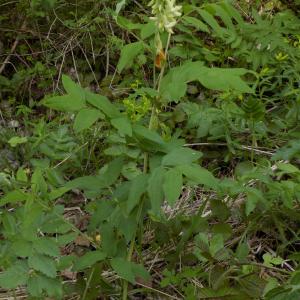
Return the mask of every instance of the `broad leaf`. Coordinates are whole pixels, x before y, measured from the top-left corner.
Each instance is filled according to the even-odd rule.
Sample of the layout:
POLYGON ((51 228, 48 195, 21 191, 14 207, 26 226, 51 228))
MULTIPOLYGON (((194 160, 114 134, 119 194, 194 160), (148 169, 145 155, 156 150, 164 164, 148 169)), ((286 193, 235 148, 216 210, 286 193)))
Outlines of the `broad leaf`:
POLYGON ((183 182, 182 174, 179 170, 175 169, 169 169, 164 175, 164 181, 163 188, 166 199, 171 206, 173 206, 180 196, 182 190, 183 182))
POLYGON ((130 262, 122 258, 115 258, 111 260, 111 265, 112 267, 117 273, 120 277, 132 283, 135 283, 136 279, 140 277, 146 280, 147 280, 151 277, 150 276, 146 269, 141 265, 136 264, 132 262, 130 262))
POLYGON ((79 111, 79 112, 76 116, 73 127, 76 133, 77 132, 78 133, 82 131, 83 130, 90 128, 97 120, 101 118, 102 118, 103 120, 104 116, 99 110, 95 109, 86 108, 79 111))
POLYGON ((215 178, 211 172, 204 168, 200 166, 196 165, 183 165, 178 167, 181 172, 189 179, 197 184, 202 184, 205 186, 212 188, 218 188, 218 179, 215 178))
POLYGON ((84 101, 85 97, 84 89, 74 82, 70 77, 66 75, 62 75, 62 80, 63 86, 66 91, 68 94, 75 98, 78 98, 84 101))
POLYGON ((26 282, 29 276, 29 269, 27 264, 23 261, 19 261, 3 272, 0 273, 0 287, 7 289, 13 289, 19 286, 20 285, 24 285, 26 282))
POLYGON ((94 251, 88 252, 76 260, 75 264, 73 268, 77 271, 83 270, 94 265, 95 263, 103 260, 106 258, 106 254, 103 252, 99 250, 94 251))
POLYGON ((195 62, 186 62, 181 66, 173 68, 166 74, 162 80, 160 93, 164 101, 170 102, 171 101, 178 101, 186 94, 187 88, 187 83, 194 81, 198 81, 207 88, 220 91, 234 90, 243 93, 253 93, 253 90, 240 78, 250 71, 240 68, 231 69, 229 68, 210 68, 203 66, 203 62, 195 62))
POLYGON ((233 90, 243 93, 253 93, 253 90, 240 78, 248 72, 246 69, 238 68, 233 69, 215 68, 208 68, 204 67, 202 72, 198 75, 198 79, 202 85, 209 89, 216 90, 220 91, 233 90))
POLYGON ((166 166, 174 166, 179 165, 190 164, 198 160, 203 154, 200 152, 188 148, 180 147, 182 148, 177 148, 173 150, 165 156, 164 157, 162 161, 162 164, 166 166))
POLYGON ((131 187, 130 187, 128 199, 127 204, 127 213, 129 214, 136 205, 138 205, 141 199, 141 197, 144 193, 146 189, 148 178, 149 177, 145 174, 141 174, 139 175, 131 181, 131 187))
POLYGON ((33 247, 37 252, 41 254, 45 254, 53 257, 57 257, 60 255, 60 251, 58 246, 54 238, 41 237, 33 242, 33 247))
POLYGON ((95 94, 89 91, 85 91, 86 95, 86 99, 88 103, 101 110, 107 117, 112 118, 120 117, 120 112, 116 107, 116 106, 111 103, 108 99, 107 97, 97 94, 95 94))
POLYGON ((163 180, 165 172, 165 171, 162 167, 158 167, 151 173, 148 184, 147 191, 150 199, 152 211, 155 215, 159 215, 161 209, 161 205, 164 199, 163 188, 162 183, 163 185, 163 180))
POLYGON ((48 107, 56 110, 69 112, 78 111, 84 108, 85 106, 85 100, 75 97, 71 95, 65 95, 61 96, 55 96, 47 99, 43 101, 43 104, 48 107))
POLYGON ((15 190, 15 191, 10 192, 4 196, 0 199, 0 206, 6 205, 7 204, 11 204, 19 202, 25 201, 28 199, 28 195, 25 193, 19 190, 15 190))
POLYGON ((121 73, 123 69, 127 68, 132 66, 134 59, 143 49, 144 47, 143 42, 139 41, 140 42, 135 42, 124 46, 121 51, 121 54, 117 67, 118 72, 121 73))
POLYGON ((152 131, 147 128, 143 126, 138 125, 134 125, 133 128, 133 132, 134 136, 138 141, 140 143, 140 147, 146 150, 151 151, 157 151, 168 152, 167 145, 158 133, 154 131, 152 131))
POLYGON ((111 120, 111 124, 123 135, 133 136, 132 135, 132 127, 130 122, 128 118, 126 117, 119 117, 121 118, 116 118, 111 120))
POLYGON ((36 254, 34 255, 29 257, 28 262, 29 266, 34 269, 41 272, 51 278, 55 278, 56 276, 56 267, 53 259, 47 256, 45 256, 40 254, 36 254))
POLYGON ((62 297, 63 291, 61 282, 57 279, 49 278, 45 276, 39 274, 37 275, 35 274, 34 276, 30 277, 27 283, 27 289, 28 291, 32 296, 40 298, 40 297, 44 298, 44 293, 51 297, 55 297, 55 299, 61 299, 62 297))

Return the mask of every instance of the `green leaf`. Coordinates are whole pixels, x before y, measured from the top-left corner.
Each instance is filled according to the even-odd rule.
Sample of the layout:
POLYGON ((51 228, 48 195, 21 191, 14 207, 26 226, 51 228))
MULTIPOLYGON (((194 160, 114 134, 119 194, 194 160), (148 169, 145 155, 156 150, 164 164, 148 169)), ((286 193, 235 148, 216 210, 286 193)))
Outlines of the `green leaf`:
POLYGON ((141 38, 144 40, 149 37, 153 35, 155 33, 156 29, 156 27, 155 22, 151 21, 149 23, 142 25, 140 33, 141 34, 141 38))
POLYGON ((16 178, 18 181, 26 183, 28 179, 27 176, 27 175, 24 169, 23 168, 19 168, 16 175, 16 178))
POLYGON ((11 204, 19 202, 25 201, 28 199, 28 195, 25 193, 19 190, 15 190, 15 191, 10 192, 4 196, 0 199, 0 206, 6 205, 7 204, 11 204))
POLYGON ((28 140, 27 137, 20 137, 16 136, 11 138, 8 140, 8 144, 9 143, 11 147, 16 147, 17 145, 27 143, 28 140))
POLYGON ((162 167, 158 167, 152 172, 149 179, 148 184, 147 190, 151 204, 152 211, 155 215, 159 215, 161 209, 161 205, 164 199, 163 188, 162 184, 165 172, 165 171, 162 167))
POLYGON ((189 179, 196 183, 197 184, 204 184, 202 185, 215 189, 219 188, 218 187, 218 179, 215 178, 211 172, 204 168, 200 166, 196 165, 183 165, 178 167, 181 172, 189 179))
POLYGON ((78 111, 84 108, 85 106, 85 100, 75 97, 71 95, 64 95, 62 96, 56 96, 46 99, 42 102, 45 106, 56 110, 69 112, 78 111))
POLYGON ((157 132, 149 130, 149 129, 143 126, 138 125, 134 125, 133 128, 133 133, 136 138, 140 143, 141 148, 151 151, 159 151, 168 152, 167 150, 167 146, 163 139, 161 137, 157 132))
POLYGON ((203 63, 198 61, 194 62, 188 61, 181 66, 173 68, 162 78, 160 93, 164 101, 170 102, 173 101, 178 101, 186 94, 187 88, 187 83, 194 81, 198 81, 207 88, 220 91, 234 90, 243 93, 253 93, 253 91, 240 77, 251 71, 240 68, 210 68, 203 66, 203 63))
POLYGON ((41 298, 39 297, 45 298, 44 295, 44 291, 48 296, 52 297, 55 297, 55 299, 61 299, 62 297, 63 291, 61 282, 59 280, 51 278, 50 278, 39 274, 34 276, 30 277, 27 283, 27 289, 30 294, 34 297, 36 297, 41 298))
POLYGON ((19 261, 3 272, 0 273, 0 287, 4 288, 5 289, 14 289, 19 286, 25 284, 29 276, 29 269, 27 263, 24 261, 19 261))
POLYGON ((224 69, 226 68, 208 68, 204 67, 202 71, 198 76, 197 80, 198 79, 202 85, 209 89, 221 91, 234 90, 243 93, 253 93, 253 89, 250 88, 240 77, 244 75, 250 71, 240 68, 224 69))
POLYGON ((135 57, 143 50, 144 46, 144 45, 142 41, 137 42, 131 43, 126 45, 122 48, 120 58, 117 67, 118 72, 121 73, 123 69, 131 67, 133 63, 135 57))
POLYGON ((111 260, 111 265, 112 267, 120 277, 132 283, 135 283, 136 279, 140 277, 144 279, 145 280, 149 280, 150 276, 146 269, 142 266, 126 260, 122 258, 115 258, 111 260))
POLYGON ((261 191, 254 188, 248 188, 246 193, 247 197, 246 205, 245 210, 247 217, 256 207, 257 203, 262 202, 264 202, 264 198, 262 193, 261 191))
POLYGON ((230 216, 231 214, 229 209, 225 203, 223 201, 219 200, 211 200, 210 203, 212 211, 212 215, 217 218, 221 221, 225 222, 230 216))
POLYGON ((41 237, 33 242, 33 246, 36 251, 41 254, 43 254, 54 257, 58 257, 60 255, 60 251, 58 246, 55 240, 51 238, 43 237, 41 237))
POLYGON ((12 243, 12 247, 13 251, 17 256, 25 258, 26 257, 30 256, 32 253, 32 243, 29 241, 22 239, 18 240, 17 240, 12 243))
POLYGON ((284 173, 291 174, 296 173, 296 174, 298 173, 299 175, 300 171, 296 166, 295 166, 289 163, 283 163, 279 162, 275 165, 277 165, 278 169, 284 172, 284 173))
POLYGON ((130 187, 128 199, 127 204, 127 213, 129 214, 132 210, 140 201, 142 195, 143 195, 146 190, 147 183, 148 179, 148 176, 145 174, 140 174, 131 181, 131 185, 130 187))
POLYGON ((41 169, 39 168, 37 168, 34 172, 31 179, 31 188, 33 192, 37 194, 40 193, 43 195, 44 195, 47 193, 48 187, 46 182, 43 176, 43 173, 41 169))
POLYGON ((184 16, 183 19, 184 22, 190 25, 191 25, 197 29, 197 30, 205 32, 210 33, 208 26, 197 18, 192 17, 188 16, 184 16))
POLYGON ((100 174, 96 176, 86 176, 77 178, 71 181, 66 184, 66 189, 72 189, 76 188, 84 190, 99 191, 103 188, 108 187, 114 183, 118 178, 121 173, 123 166, 123 157, 118 157, 108 164, 103 168, 101 170, 100 174))
POLYGON ((92 266, 96 263, 105 259, 107 255, 103 252, 99 250, 94 251, 88 252, 76 260, 73 269, 77 271, 80 271, 92 266))
POLYGON ((62 75, 62 80, 63 86, 67 93, 73 97, 82 100, 83 102, 85 98, 85 94, 84 89, 74 82, 70 77, 66 75, 62 75))
POLYGON ((178 148, 173 150, 165 156, 163 157, 162 164, 166 166, 172 166, 190 164, 198 160, 203 155, 201 152, 195 151, 189 148, 187 148, 181 147, 183 148, 178 148))
POLYGON ((120 117, 120 112, 116 107, 116 106, 109 101, 107 97, 97 94, 95 94, 89 91, 85 91, 86 95, 86 99, 88 103, 101 110, 107 117, 112 118, 120 117))
POLYGON ((62 187, 60 188, 54 189, 50 192, 48 194, 49 200, 55 200, 60 197, 66 193, 71 189, 67 187, 62 187))
POLYGON ((28 260, 28 263, 30 267, 36 270, 41 272, 49 277, 54 278, 56 277, 56 268, 55 263, 53 259, 43 255, 39 254, 35 254, 34 256, 30 256, 28 260))
POLYGON ((119 117, 121 118, 116 118, 111 120, 111 123, 121 134, 130 136, 131 138, 132 134, 132 126, 128 118, 126 117, 119 117))
POLYGON ((224 243, 223 236, 221 234, 217 234, 213 236, 210 242, 209 250, 213 258, 217 253, 217 252, 224 248, 224 243))
POLYGON ((77 132, 78 133, 82 131, 91 127, 97 120, 101 118, 102 120, 104 117, 104 116, 99 110, 95 109, 86 108, 79 111, 79 112, 76 116, 73 127, 76 133, 77 132))
POLYGON ((126 0, 122 0, 117 3, 115 11, 116 15, 118 15, 123 7, 125 7, 126 3, 126 0))
POLYGON ((199 12, 201 16, 207 24, 209 24, 215 33, 216 32, 219 36, 223 36, 223 34, 227 31, 224 28, 220 27, 220 26, 213 16, 205 10, 201 9, 200 8, 199 12))
POLYGON ((164 175, 164 181, 163 188, 166 199, 171 206, 173 206, 180 196, 182 190, 183 182, 182 174, 179 170, 173 169, 169 169, 164 175))

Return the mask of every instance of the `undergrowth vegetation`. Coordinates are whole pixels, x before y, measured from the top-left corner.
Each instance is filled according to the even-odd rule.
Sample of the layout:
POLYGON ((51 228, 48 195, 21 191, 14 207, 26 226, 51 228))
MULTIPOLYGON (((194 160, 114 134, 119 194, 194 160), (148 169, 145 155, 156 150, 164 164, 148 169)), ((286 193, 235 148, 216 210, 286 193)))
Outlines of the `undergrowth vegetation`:
POLYGON ((172 0, 128 1, 2 0, 0 5, 0 293, 2 299, 236 299, 300 300, 300 211, 299 207, 300 195, 300 36, 299 1, 176 1, 172 0))

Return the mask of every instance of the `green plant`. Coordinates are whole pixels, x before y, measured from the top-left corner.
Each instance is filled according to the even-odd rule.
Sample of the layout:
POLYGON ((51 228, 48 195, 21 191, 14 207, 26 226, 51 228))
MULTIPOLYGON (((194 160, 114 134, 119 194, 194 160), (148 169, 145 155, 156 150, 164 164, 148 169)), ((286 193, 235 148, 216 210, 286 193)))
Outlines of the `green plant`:
MULTIPOLYGON (((96 42, 109 40, 102 80, 90 66, 86 51, 83 59, 71 46, 97 31, 106 22, 94 13, 101 6, 92 1, 78 3, 78 9, 65 13, 70 6, 66 3, 31 1, 29 18, 41 22, 40 17, 55 13, 63 27, 76 35, 70 43, 73 58, 65 63, 77 69, 70 76, 59 73, 65 93, 61 96, 57 92, 27 106, 18 106, 24 120, 21 125, 0 131, 1 154, 0 197, 0 286, 16 293, 19 286, 26 286, 29 297, 62 299, 75 293, 83 299, 96 299, 100 297, 135 298, 156 298, 160 296, 181 299, 299 299, 299 212, 300 182, 298 133, 299 107, 297 61, 299 50, 297 34, 298 18, 277 4, 278 13, 248 12, 250 20, 243 17, 243 12, 227 2, 205 4, 200 7, 192 1, 184 1, 182 8, 173 1, 156 0, 150 3, 154 15, 150 19, 141 1, 139 8, 122 0, 112 4, 103 0, 101 14, 109 23, 111 33, 104 32, 96 42), (38 110, 37 119, 29 119, 38 110), (42 105, 50 109, 44 112, 42 105)), ((46 72, 45 65, 36 64, 42 73, 30 73, 31 79, 46 72)), ((9 88, 3 92, 5 97, 15 90, 4 80, 9 88)), ((13 118, 13 113, 4 111, 4 118, 13 118)), ((28 2, 22 2, 23 7, 28 7, 28 2)))

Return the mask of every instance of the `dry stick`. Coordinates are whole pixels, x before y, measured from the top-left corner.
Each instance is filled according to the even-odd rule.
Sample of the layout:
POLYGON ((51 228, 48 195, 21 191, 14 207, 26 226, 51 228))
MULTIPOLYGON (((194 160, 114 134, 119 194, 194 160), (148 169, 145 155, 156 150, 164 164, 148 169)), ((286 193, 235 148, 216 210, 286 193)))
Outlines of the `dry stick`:
MULTIPOLYGON (((15 51, 16 48, 18 44, 20 39, 20 35, 18 35, 16 39, 11 48, 10 54, 8 55, 2 64, 0 68, 0 73, 1 75, 4 70, 6 65, 7 64, 8 64, 10 59, 12 55, 15 51)), ((24 31, 26 27, 26 20, 24 20, 22 25, 21 27, 21 31, 24 31)))
POLYGON ((151 287, 141 283, 137 282, 136 284, 141 286, 145 288, 153 291, 157 293, 161 294, 170 298, 170 299, 174 299, 178 300, 182 299, 175 296, 173 296, 157 289, 151 287))
MULTIPOLYGON (((242 150, 244 150, 253 151, 259 154, 263 154, 271 156, 274 155, 274 152, 261 150, 256 147, 257 148, 255 148, 251 146, 247 146, 241 145, 236 147, 242 150)), ((194 143, 190 144, 186 144, 184 145, 185 147, 202 146, 227 146, 227 144, 225 143, 194 143)))
POLYGON ((93 76, 98 89, 100 92, 100 87, 97 79, 96 76, 95 72, 94 72, 92 67, 84 50, 80 44, 79 41, 77 44, 78 46, 81 50, 85 58, 90 69, 93 76))
POLYGON ((71 53, 73 62, 76 75, 79 85, 81 86, 81 84, 79 76, 77 69, 76 63, 73 51, 73 49, 71 46, 70 50, 71 48, 71 53))

